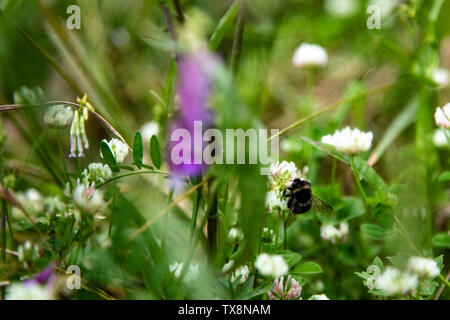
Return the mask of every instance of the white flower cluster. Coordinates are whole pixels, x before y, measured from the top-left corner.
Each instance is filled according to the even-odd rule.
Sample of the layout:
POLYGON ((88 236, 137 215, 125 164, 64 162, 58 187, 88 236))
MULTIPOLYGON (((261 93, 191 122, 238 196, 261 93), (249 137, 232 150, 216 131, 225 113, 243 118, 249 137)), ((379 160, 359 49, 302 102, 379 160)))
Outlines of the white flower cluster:
POLYGON ((73 112, 72 108, 61 105, 56 105, 51 107, 45 112, 44 117, 44 122, 47 126, 57 128, 65 127, 69 125, 72 121, 74 112, 73 112))
POLYGON ((102 191, 96 190, 94 185, 89 186, 89 185, 85 183, 80 183, 73 191, 72 197, 75 207, 85 212, 93 213, 99 209, 104 203, 102 191))
POLYGON ((360 7, 359 0, 326 0, 324 4, 326 12, 331 15, 334 16, 341 18, 344 18, 352 16, 358 11, 360 7))
POLYGON ((438 126, 448 129, 450 128, 450 103, 447 103, 445 106, 437 108, 434 115, 435 121, 438 126))
POLYGON ((92 163, 88 165, 88 169, 85 169, 82 173, 82 181, 86 183, 92 183, 99 184, 104 183, 104 182, 112 177, 112 172, 110 168, 107 164, 97 163, 92 163))
POLYGON ((287 201, 285 197, 283 197, 282 193, 285 188, 296 176, 297 172, 297 168, 293 162, 282 161, 271 165, 270 170, 269 182, 270 184, 270 190, 266 196, 266 203, 271 213, 273 209, 284 210, 287 208, 287 201))
POLYGON ((229 242, 234 242, 239 241, 243 239, 243 235, 242 230, 236 227, 233 227, 229 230, 227 238, 229 242))
MULTIPOLYGON (((241 284, 245 283, 248 279, 249 275, 249 269, 247 265, 241 265, 240 267, 236 268, 236 269, 231 275, 231 281, 234 282, 239 279, 239 283, 241 284)), ((222 269, 222 272, 226 272, 231 269, 231 268, 234 264, 234 260, 231 260, 227 263, 226 263, 222 269)))
POLYGON ((341 240, 345 242, 349 232, 349 227, 347 222, 341 222, 338 228, 331 224, 323 224, 321 227, 321 238, 327 241, 331 241, 335 245, 337 241, 341 240))
POLYGON ((26 241, 24 244, 19 246, 18 249, 18 257, 19 261, 21 261, 25 267, 26 269, 29 265, 29 263, 39 258, 39 248, 37 245, 33 245, 30 241, 26 241))
MULTIPOLYGON (((411 257, 408 262, 406 271, 402 271, 394 267, 390 266, 386 267, 381 274, 375 273, 371 282, 367 284, 370 289, 373 284, 373 288, 380 290, 388 296, 395 296, 393 297, 404 296, 410 294, 415 294, 421 280, 433 278, 440 274, 440 270, 437 264, 433 259, 421 257, 411 257)), ((368 271, 371 266, 369 266, 368 271)))
POLYGON ((265 253, 261 253, 257 258, 255 262, 255 266, 260 273, 264 276, 275 278, 275 279, 285 275, 288 271, 288 266, 287 264, 281 255, 270 255, 265 253))
POLYGON ((274 240, 275 235, 273 230, 266 227, 264 227, 262 233, 261 237, 261 241, 264 243, 272 243, 274 240))
POLYGON ((389 266, 384 270, 382 274, 377 277, 375 282, 376 288, 382 291, 389 296, 403 296, 407 294, 412 294, 416 291, 418 284, 418 279, 417 275, 414 275, 407 272, 403 272, 393 267, 389 266))
POLYGON ((438 87, 439 88, 443 88, 449 85, 449 79, 450 77, 449 72, 447 69, 441 68, 436 68, 433 73, 432 78, 435 83, 438 87))
POLYGON ((48 287, 40 284, 36 282, 25 283, 21 282, 22 283, 15 283, 10 286, 7 291, 6 299, 9 300, 53 300, 54 296, 51 289, 48 287))
POLYGON ((300 45, 295 51, 292 60, 293 65, 297 67, 325 67, 328 61, 328 57, 327 53, 324 48, 318 45, 314 44, 307 43, 305 42, 300 45))
POLYGON ((321 138, 322 143, 328 144, 334 146, 337 151, 345 153, 351 155, 356 155, 362 152, 369 150, 371 146, 373 137, 373 133, 369 132, 365 133, 356 128, 352 130, 351 128, 347 127, 341 130, 337 130, 333 135, 327 135, 321 138))
POLYGON ((324 294, 314 294, 316 295, 312 295, 308 300, 331 300, 324 294))
MULTIPOLYGON (((117 163, 122 163, 127 155, 128 155, 128 148, 126 144, 119 140, 115 138, 112 138, 109 142, 105 140, 102 140, 107 143, 117 163)), ((101 155, 103 159, 103 155, 101 153, 101 155)))
POLYGON ((267 293, 270 300, 296 300, 300 298, 302 287, 295 279, 290 276, 288 276, 285 282, 283 277, 274 280, 275 288, 267 293))
MULTIPOLYGON (((188 282, 194 280, 198 277, 200 273, 199 266, 198 264, 190 264, 187 272, 183 280, 183 281, 188 282)), ((169 271, 173 273, 176 278, 179 278, 183 269, 184 265, 184 263, 175 262, 169 266, 169 271)))

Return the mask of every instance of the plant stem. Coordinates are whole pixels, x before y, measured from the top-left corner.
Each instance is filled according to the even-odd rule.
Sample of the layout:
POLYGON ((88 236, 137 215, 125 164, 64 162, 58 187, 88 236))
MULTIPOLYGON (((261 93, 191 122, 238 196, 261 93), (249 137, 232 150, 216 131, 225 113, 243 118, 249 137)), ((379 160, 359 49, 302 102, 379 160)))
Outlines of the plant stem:
POLYGON ((444 278, 441 274, 439 274, 438 279, 449 288, 450 288, 450 282, 444 278))
POLYGON ((242 3, 241 7, 239 8, 239 12, 237 17, 235 30, 233 42, 232 49, 230 64, 230 69, 233 74, 236 74, 238 69, 240 56, 241 52, 243 35, 245 24, 245 14, 246 8, 245 3, 242 3))
MULTIPOLYGON (((196 196, 193 205, 192 221, 191 232, 191 243, 194 239, 195 231, 197 223, 198 211, 199 211, 202 194, 202 188, 198 188, 196 192, 196 196)), ((196 183, 197 183, 201 182, 201 178, 199 179, 197 179, 196 183)))
POLYGON ((179 1, 180 0, 173 0, 175 8, 177 12, 177 20, 181 23, 183 24, 185 19, 184 18, 184 14, 183 14, 181 5, 179 1))
POLYGON ((216 269, 217 259, 218 235, 218 227, 219 223, 218 216, 218 204, 217 185, 214 185, 214 181, 209 182, 210 194, 210 198, 209 205, 207 213, 207 228, 208 244, 207 248, 208 256, 208 263, 211 269, 214 270, 216 269))
POLYGON ((335 178, 336 170, 337 162, 336 158, 333 158, 332 168, 331 175, 331 184, 334 184, 335 182, 335 178))
MULTIPOLYGON (((7 239, 6 234, 6 220, 8 207, 7 205, 7 201, 4 199, 2 199, 2 209, 1 224, 2 244, 2 259, 1 259, 3 264, 7 264, 6 263, 7 239)), ((2 287, 1 292, 2 299, 5 299, 5 287, 2 287)))
POLYGON ((354 161, 354 157, 352 155, 351 159, 351 163, 352 169, 354 175, 355 181, 365 201, 366 203, 367 201, 367 197, 363 188, 360 181, 358 173, 357 173, 354 161))
POLYGON ((286 224, 287 216, 286 211, 283 211, 283 226, 284 234, 283 238, 284 244, 284 250, 288 249, 287 248, 287 231, 286 224))

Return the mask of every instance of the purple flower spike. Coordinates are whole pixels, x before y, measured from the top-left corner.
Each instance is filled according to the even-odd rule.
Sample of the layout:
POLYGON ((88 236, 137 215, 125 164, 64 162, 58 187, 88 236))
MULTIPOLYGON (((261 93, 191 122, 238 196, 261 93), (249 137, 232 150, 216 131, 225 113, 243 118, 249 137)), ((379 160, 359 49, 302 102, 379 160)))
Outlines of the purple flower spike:
POLYGON ((57 264, 56 261, 53 261, 36 276, 30 279, 25 281, 25 284, 37 283, 42 285, 46 284, 47 287, 51 287, 55 281, 56 277, 54 273, 54 269, 55 269, 57 264))

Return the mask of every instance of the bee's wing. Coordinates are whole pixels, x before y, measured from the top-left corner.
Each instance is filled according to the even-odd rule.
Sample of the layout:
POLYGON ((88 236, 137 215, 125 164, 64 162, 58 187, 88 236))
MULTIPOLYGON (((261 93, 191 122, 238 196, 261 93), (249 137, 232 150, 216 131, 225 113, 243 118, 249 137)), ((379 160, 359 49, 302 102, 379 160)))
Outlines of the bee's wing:
POLYGON ((318 211, 329 214, 334 212, 333 208, 328 204, 319 198, 312 194, 311 197, 312 203, 314 208, 318 211))
POLYGON ((286 229, 296 221, 296 215, 291 211, 293 210, 290 210, 285 222, 285 227, 286 229))

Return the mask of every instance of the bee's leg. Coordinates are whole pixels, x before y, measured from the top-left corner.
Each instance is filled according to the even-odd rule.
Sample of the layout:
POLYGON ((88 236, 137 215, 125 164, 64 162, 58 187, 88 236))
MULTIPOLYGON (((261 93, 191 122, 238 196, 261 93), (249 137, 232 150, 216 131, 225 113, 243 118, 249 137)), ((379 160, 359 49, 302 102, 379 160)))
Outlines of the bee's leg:
POLYGON ((289 197, 292 195, 287 193, 287 189, 284 189, 282 193, 282 196, 285 197, 289 197))

